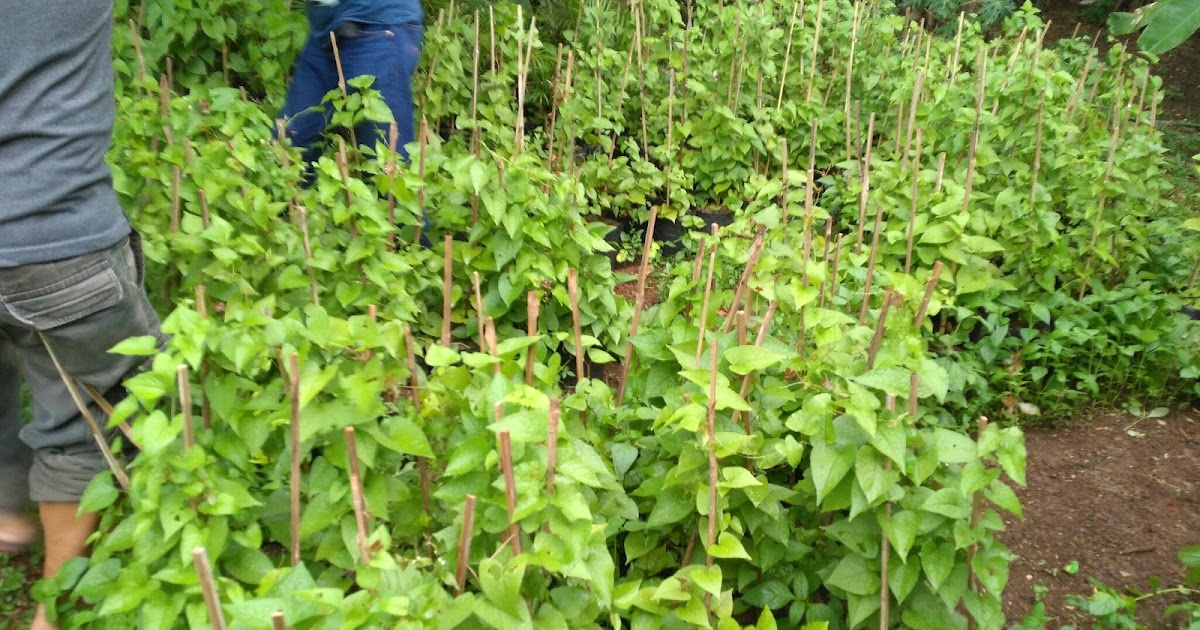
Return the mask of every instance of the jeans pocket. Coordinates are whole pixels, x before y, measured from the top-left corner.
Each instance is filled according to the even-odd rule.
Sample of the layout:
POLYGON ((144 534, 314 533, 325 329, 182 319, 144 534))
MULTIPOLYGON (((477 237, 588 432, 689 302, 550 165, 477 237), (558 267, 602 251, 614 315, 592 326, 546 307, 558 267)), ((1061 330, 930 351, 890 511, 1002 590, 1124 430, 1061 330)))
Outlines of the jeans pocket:
POLYGON ((113 306, 121 302, 125 294, 119 278, 106 258, 90 255, 73 260, 46 266, 23 280, 29 281, 23 285, 38 287, 5 295, 5 305, 14 318, 38 331, 45 331, 65 325, 113 306), (63 267, 77 267, 65 277, 61 275, 63 267), (85 264, 72 265, 77 261, 85 264))

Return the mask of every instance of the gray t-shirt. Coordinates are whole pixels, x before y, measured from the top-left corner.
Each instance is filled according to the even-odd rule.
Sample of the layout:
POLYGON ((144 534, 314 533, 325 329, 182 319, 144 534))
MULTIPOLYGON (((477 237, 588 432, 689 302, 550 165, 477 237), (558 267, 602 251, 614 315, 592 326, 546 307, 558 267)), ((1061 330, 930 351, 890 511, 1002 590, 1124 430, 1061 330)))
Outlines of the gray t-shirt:
POLYGON ((111 46, 113 0, 0 0, 0 268, 60 260, 99 251, 117 244, 131 229, 116 199, 109 170, 104 160, 111 138, 115 109, 111 46))

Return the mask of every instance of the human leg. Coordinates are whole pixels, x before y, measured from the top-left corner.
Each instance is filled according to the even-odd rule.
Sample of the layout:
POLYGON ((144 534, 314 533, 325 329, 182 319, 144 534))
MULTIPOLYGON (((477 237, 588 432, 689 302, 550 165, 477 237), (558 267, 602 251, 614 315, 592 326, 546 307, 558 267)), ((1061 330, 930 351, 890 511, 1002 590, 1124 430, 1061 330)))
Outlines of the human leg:
POLYGON ((338 86, 336 67, 331 53, 316 42, 309 40, 297 58, 283 108, 279 115, 284 122, 287 136, 293 146, 301 148, 303 160, 307 163, 315 162, 321 154, 320 140, 332 113, 331 107, 323 102, 325 95, 338 86))
MULTIPOLYGON (((414 107, 412 89, 412 77, 420 58, 423 38, 423 27, 415 24, 396 25, 372 25, 364 27, 360 36, 340 42, 339 46, 345 77, 350 78, 368 75, 375 77, 373 88, 379 91, 385 103, 390 109, 398 131, 397 149, 407 162, 409 156, 405 146, 415 140, 414 107)), ((359 143, 373 148, 378 141, 387 144, 392 121, 373 121, 359 126, 356 132, 359 143)))
POLYGON ((32 509, 28 489, 28 474, 33 452, 19 439, 22 402, 20 388, 20 380, 15 353, 10 340, 0 332, 0 553, 21 551, 36 539, 37 533, 35 524, 26 516, 32 509))
MULTIPOLYGON (((58 366, 68 374, 79 394, 84 386, 91 386, 112 400, 119 396, 121 381, 139 367, 144 358, 109 354, 107 350, 129 337, 151 335, 163 342, 158 320, 141 287, 141 259, 129 241, 125 241, 114 248, 65 261, 0 270, 0 332, 10 341, 18 356, 34 401, 34 419, 19 434, 36 451, 30 473, 30 498, 39 503, 46 549, 45 576, 53 576, 64 561, 86 553, 86 540, 98 522, 95 514, 78 514, 80 496, 93 477, 107 466, 93 433, 74 402, 58 366), (52 359, 46 344, 52 347, 60 365, 52 359)), ((103 430, 107 419, 102 410, 81 392, 92 416, 103 430)), ((40 610, 33 628, 50 628, 40 610)))

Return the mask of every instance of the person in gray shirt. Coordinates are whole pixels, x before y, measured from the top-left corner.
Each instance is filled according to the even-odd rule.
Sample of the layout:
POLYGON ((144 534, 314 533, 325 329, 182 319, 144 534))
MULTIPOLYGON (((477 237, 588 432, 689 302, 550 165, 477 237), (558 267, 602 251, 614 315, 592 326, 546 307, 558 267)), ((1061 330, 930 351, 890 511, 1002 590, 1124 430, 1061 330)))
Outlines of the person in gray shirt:
MULTIPOLYGON (((143 359, 111 354, 107 350, 131 336, 153 336, 163 345, 159 321, 144 292, 140 243, 118 203, 104 158, 111 141, 115 104, 110 46, 114 0, 0 0, 0 191, 0 551, 21 552, 37 541, 37 526, 28 515, 37 504, 45 549, 44 574, 52 577, 64 561, 86 553, 86 540, 98 524, 97 514, 79 514, 79 500, 88 483, 101 471, 121 463, 106 455, 110 436, 104 409, 124 396, 120 383, 143 363, 143 359), (22 380, 32 396, 32 422, 22 424, 22 380)), ((53 629, 40 606, 32 627, 37 630, 53 629)))

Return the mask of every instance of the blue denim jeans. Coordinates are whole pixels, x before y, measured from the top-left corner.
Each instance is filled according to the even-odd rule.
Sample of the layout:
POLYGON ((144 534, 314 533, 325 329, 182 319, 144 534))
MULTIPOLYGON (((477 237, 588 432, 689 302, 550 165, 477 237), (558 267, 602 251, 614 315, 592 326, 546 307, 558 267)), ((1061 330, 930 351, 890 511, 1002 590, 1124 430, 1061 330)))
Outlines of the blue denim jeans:
MULTIPOLYGON (((108 467, 90 430, 69 393, 44 344, 51 344, 65 371, 79 383, 93 387, 114 405, 125 394, 120 382, 144 364, 145 358, 110 354, 107 350, 131 336, 157 336, 161 348, 165 341, 158 318, 143 292, 141 255, 135 235, 105 250, 55 262, 0 269, 0 512, 20 512, 30 502, 76 502, 93 476, 108 467), (22 427, 20 385, 22 378, 32 394, 33 421, 22 427)), ((92 415, 102 426, 108 418, 96 404, 88 404, 92 415)), ((93 402, 85 392, 84 401, 93 402)))
MULTIPOLYGON (((350 23, 344 26, 338 40, 338 51, 346 80, 365 75, 375 76, 373 89, 378 90, 391 111, 398 128, 398 149, 407 160, 404 145, 414 140, 414 109, 412 91, 412 76, 420 58, 424 28, 417 24, 382 25, 350 23)), ((298 56, 280 117, 285 119, 287 134, 293 146, 302 147, 304 160, 310 164, 320 156, 322 146, 320 141, 332 114, 331 105, 321 103, 328 92, 338 87, 338 74, 333 50, 330 41, 310 39, 298 56)), ((362 124, 354 131, 359 144, 372 147, 378 139, 387 144, 390 127, 389 123, 362 124)))

